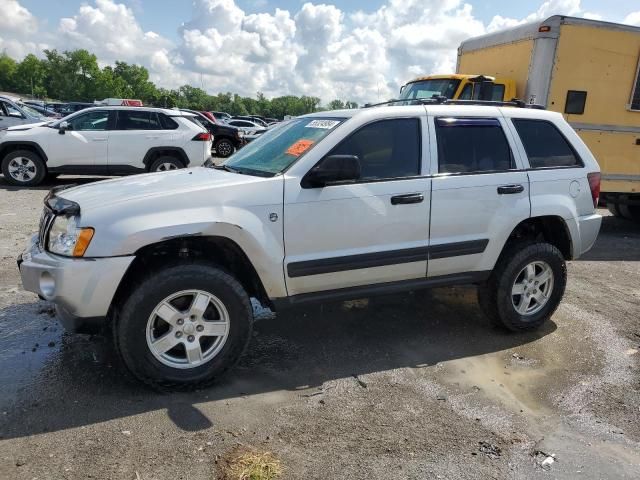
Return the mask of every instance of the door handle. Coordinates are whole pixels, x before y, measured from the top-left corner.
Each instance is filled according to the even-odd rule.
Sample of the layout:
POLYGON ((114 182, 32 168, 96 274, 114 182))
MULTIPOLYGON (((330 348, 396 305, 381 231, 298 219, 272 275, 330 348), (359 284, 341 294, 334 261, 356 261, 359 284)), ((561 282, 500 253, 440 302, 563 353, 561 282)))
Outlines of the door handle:
POLYGON ((424 200, 424 195, 417 193, 411 194, 397 195, 391 197, 391 205, 407 204, 411 204, 420 203, 424 200))
POLYGON ((98 142, 107 141, 107 138, 94 138, 93 140, 94 142, 98 142))
POLYGON ((506 194, 515 194, 522 193, 524 190, 524 186, 519 184, 515 184, 511 185, 507 185, 499 186, 497 189, 497 193, 501 195, 506 194))

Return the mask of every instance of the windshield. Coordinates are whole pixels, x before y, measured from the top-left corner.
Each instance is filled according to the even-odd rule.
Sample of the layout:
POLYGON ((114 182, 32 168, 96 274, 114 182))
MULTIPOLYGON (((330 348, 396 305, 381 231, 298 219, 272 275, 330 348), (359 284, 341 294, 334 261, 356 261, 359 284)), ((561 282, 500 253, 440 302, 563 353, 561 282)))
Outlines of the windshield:
POLYGON ((330 132, 343 122, 345 118, 295 118, 274 127, 240 150, 227 160, 224 165, 242 173, 272 176, 283 171, 309 150, 330 132))
POLYGON ((461 80, 453 79, 444 79, 433 79, 413 82, 406 85, 400 96, 400 99, 412 99, 431 98, 434 96, 443 96, 449 99, 453 99, 461 80))
POLYGON ((25 104, 20 104, 20 107, 32 117, 38 118, 40 119, 47 120, 47 117, 45 116, 35 109, 25 104))

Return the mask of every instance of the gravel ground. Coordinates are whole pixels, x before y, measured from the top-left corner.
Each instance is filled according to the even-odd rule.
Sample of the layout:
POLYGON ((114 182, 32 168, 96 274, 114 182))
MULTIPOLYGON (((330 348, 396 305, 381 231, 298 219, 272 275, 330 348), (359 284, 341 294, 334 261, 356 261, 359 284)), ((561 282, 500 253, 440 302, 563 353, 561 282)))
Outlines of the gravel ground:
MULTIPOLYGON (((274 453, 282 462, 286 479, 563 478, 640 478, 640 226, 607 216, 595 248, 584 258, 570 263, 566 297, 552 320, 539 332, 514 335, 489 327, 478 310, 474 288, 444 289, 294 310, 258 321, 247 354, 237 369, 216 387, 193 393, 159 394, 141 387, 124 373, 105 338, 65 334, 57 324, 49 304, 22 290, 15 259, 36 227, 46 189, 13 189, 0 178, 0 383, 0 479, 216 479, 219 458, 238 444, 274 453)), ((62 178, 56 184, 93 180, 62 178)))

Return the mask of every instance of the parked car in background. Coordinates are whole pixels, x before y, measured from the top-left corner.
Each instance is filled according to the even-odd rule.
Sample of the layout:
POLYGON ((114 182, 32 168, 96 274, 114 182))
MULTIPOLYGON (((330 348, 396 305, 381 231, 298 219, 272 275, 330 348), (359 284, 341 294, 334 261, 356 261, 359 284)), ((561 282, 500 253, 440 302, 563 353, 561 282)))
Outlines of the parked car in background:
POLYGON ((42 115, 51 119, 57 119, 63 116, 59 113, 54 111, 54 110, 46 108, 44 105, 44 103, 40 104, 33 102, 24 102, 24 104, 31 108, 35 110, 42 115))
POLYGON ((550 319, 563 298, 567 279, 566 259, 579 258, 594 245, 602 221, 596 210, 600 177, 597 160, 560 114, 527 108, 441 105, 416 105, 317 113, 296 118, 271 130, 215 169, 202 168, 187 172, 175 171, 151 181, 114 180, 52 192, 46 200, 39 231, 17 262, 25 289, 55 303, 60 322, 73 331, 109 328, 122 361, 137 378, 151 386, 192 388, 211 384, 236 364, 251 338, 254 321, 251 297, 277 311, 311 302, 343 300, 443 286, 477 284, 480 307, 491 321, 517 333, 537 329, 550 319))
POLYGON ((254 121, 247 120, 234 118, 227 121, 227 124, 242 129, 246 135, 259 135, 267 131, 267 127, 259 124, 254 121))
POLYGON ((2 174, 8 183, 21 186, 32 186, 41 183, 48 174, 78 174, 123 175, 136 173, 162 171, 203 165, 211 154, 211 135, 195 119, 194 114, 171 110, 142 107, 93 107, 76 113, 55 122, 30 126, 18 126, 0 131, 0 163, 2 174))
POLYGON ((110 98, 109 98, 99 101, 94 101, 94 106, 100 106, 104 105, 113 106, 123 106, 138 107, 143 106, 143 102, 141 100, 135 99, 110 98))
POLYGON ((204 126, 213 136, 213 148, 218 157, 227 158, 246 143, 244 132, 240 129, 225 123, 217 122, 213 121, 207 116, 203 112, 199 112, 194 110, 184 109, 184 111, 199 115, 199 120, 204 126))
POLYGON ((231 121, 236 120, 244 120, 252 122, 260 126, 264 127, 268 127, 268 123, 261 118, 257 116, 234 116, 236 117, 232 117, 231 121))
POLYGON ((0 96, 0 129, 6 128, 19 125, 30 124, 49 121, 47 117, 30 106, 7 97, 0 96))
POLYGON ((63 104, 60 108, 60 113, 64 116, 77 112, 84 109, 94 107, 94 104, 85 102, 69 102, 63 104))
POLYGON ((232 118, 232 116, 225 112, 211 111, 209 112, 215 119, 216 120, 225 121, 232 118))

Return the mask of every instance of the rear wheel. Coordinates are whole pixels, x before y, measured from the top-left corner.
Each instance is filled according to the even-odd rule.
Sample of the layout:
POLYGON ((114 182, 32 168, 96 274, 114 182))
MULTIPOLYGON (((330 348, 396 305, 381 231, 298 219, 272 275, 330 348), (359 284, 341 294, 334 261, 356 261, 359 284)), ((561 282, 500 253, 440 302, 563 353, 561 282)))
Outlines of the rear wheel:
POLYGON ((117 349, 124 363, 137 378, 154 387, 187 389, 205 386, 214 382, 238 361, 248 342, 252 329, 253 315, 248 296, 240 284, 230 275, 214 267, 189 264, 165 268, 141 283, 126 301, 114 325, 114 336, 117 349))
POLYGON ((622 213, 620 212, 619 205, 618 203, 608 202, 607 204, 607 208, 612 215, 616 217, 623 217, 622 213))
POLYGON ((174 157, 168 156, 161 156, 152 163, 150 168, 150 172, 158 172, 174 170, 181 169, 185 167, 184 163, 180 160, 174 157))
POLYGON ((233 144, 229 139, 225 138, 220 138, 222 139, 217 140, 214 145, 216 152, 219 157, 227 158, 233 153, 235 148, 233 144))
POLYGON ((486 284, 479 287, 478 296, 480 307, 493 323, 502 325, 512 331, 534 330, 542 325, 552 316, 563 296, 566 284, 566 264, 560 251, 553 245, 546 243, 534 243, 532 244, 516 244, 503 254, 486 284))
POLYGON ((617 206, 622 217, 633 221, 640 222, 640 206, 632 205, 621 204, 617 206))
POLYGON ((2 161, 1 169, 6 181, 12 185, 21 186, 34 186, 40 184, 45 178, 47 173, 45 164, 41 157, 36 153, 28 150, 16 150, 6 155, 2 161))

